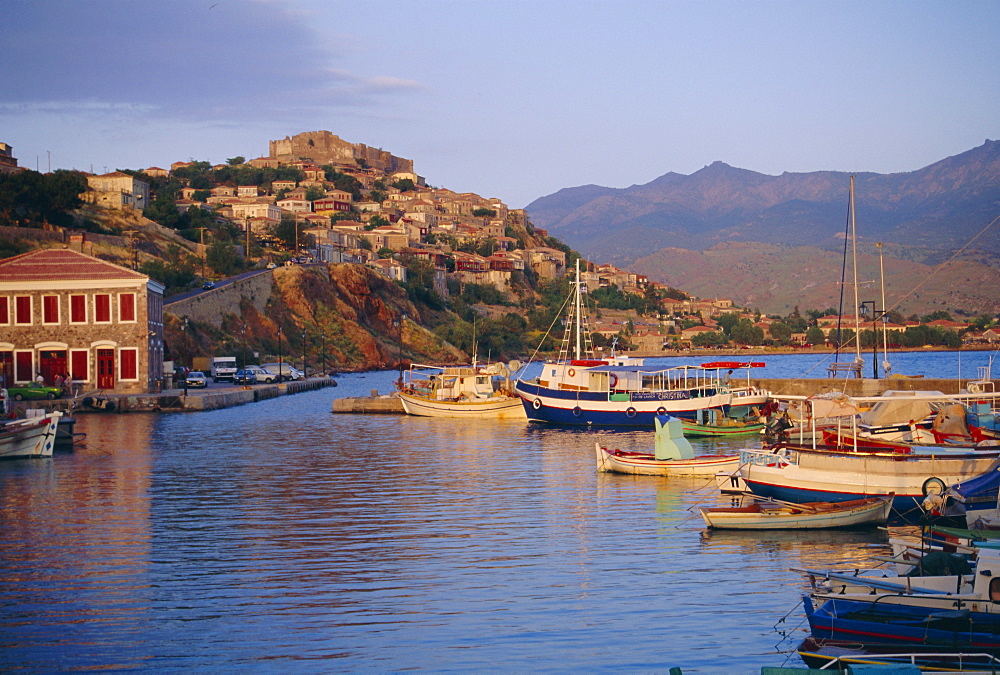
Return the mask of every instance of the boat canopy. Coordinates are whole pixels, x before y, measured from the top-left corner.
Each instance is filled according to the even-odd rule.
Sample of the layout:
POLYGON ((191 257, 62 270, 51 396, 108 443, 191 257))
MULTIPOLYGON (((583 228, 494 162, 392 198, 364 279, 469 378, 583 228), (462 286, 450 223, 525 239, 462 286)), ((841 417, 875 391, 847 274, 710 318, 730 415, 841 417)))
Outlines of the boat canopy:
POLYGON ((900 399, 891 399, 878 402, 870 409, 861 415, 860 422, 865 425, 872 426, 888 426, 913 421, 918 422, 923 420, 935 412, 929 400, 915 400, 902 398, 900 399))

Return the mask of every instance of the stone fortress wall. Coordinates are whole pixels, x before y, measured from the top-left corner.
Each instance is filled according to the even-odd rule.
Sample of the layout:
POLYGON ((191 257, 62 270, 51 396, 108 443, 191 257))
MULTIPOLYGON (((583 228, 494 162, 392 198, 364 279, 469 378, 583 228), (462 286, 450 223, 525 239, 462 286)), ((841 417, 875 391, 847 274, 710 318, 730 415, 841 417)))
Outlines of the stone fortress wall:
POLYGON ((291 161, 302 158, 310 159, 320 166, 327 164, 344 165, 357 165, 359 159, 370 168, 389 173, 400 172, 413 172, 413 160, 395 156, 388 152, 361 144, 352 144, 327 131, 313 131, 299 134, 279 140, 269 140, 269 157, 284 161, 291 161))

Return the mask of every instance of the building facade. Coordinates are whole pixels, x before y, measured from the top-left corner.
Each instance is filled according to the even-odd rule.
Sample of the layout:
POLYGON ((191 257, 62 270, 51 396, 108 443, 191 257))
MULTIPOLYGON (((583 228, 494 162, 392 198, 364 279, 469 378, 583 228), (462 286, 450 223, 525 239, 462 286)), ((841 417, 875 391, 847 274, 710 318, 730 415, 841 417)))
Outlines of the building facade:
POLYGON ((8 386, 30 382, 41 376, 46 384, 53 384, 57 375, 71 375, 77 391, 99 390, 108 393, 148 393, 158 389, 163 372, 163 286, 146 276, 88 255, 67 249, 43 249, 0 260, 0 376, 8 386))

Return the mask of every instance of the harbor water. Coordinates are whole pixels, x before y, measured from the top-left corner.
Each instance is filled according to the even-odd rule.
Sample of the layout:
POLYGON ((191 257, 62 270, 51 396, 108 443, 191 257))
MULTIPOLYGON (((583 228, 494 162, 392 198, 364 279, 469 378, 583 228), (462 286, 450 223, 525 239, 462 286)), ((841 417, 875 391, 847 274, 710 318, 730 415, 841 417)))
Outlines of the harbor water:
MULTIPOLYGON (((729 501, 703 480, 596 474, 594 441, 626 449, 652 448, 652 431, 557 430, 514 422, 471 422, 388 415, 333 415, 331 398, 389 391, 396 371, 340 376, 339 386, 206 413, 80 415, 76 431, 87 433, 84 444, 48 459, 0 462, 0 670, 288 671, 665 670, 676 665, 686 672, 759 672, 760 666, 803 665, 793 650, 806 632, 800 598, 807 587, 793 568, 858 568, 886 553, 887 533, 881 530, 753 533, 706 532, 696 506, 729 501)), ((938 358, 944 371, 954 367, 954 353, 919 354, 925 373, 938 358)), ((700 452, 725 452, 757 441, 752 439, 698 446, 700 452)), ((795 356, 772 359, 791 370, 805 363, 795 356)), ((765 377, 802 376, 770 372, 765 377)))

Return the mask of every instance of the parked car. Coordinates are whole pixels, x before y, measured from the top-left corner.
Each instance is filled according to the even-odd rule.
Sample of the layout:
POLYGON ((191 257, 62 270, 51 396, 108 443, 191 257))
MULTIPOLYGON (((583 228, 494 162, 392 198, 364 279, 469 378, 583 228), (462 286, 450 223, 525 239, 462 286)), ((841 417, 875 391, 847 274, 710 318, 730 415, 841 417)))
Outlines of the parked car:
POLYGON ((248 368, 238 370, 235 374, 233 380, 234 384, 239 384, 248 385, 257 384, 258 380, 255 372, 248 368))
POLYGON ((45 386, 37 382, 32 382, 21 386, 8 387, 7 391, 10 398, 19 401, 27 399, 52 399, 62 396, 62 388, 45 386))
POLYGON ((186 380, 186 386, 193 388, 202 388, 207 387, 208 378, 200 371, 192 371, 188 373, 186 380))
POLYGON ((278 377, 278 381, 304 379, 303 373, 287 363, 269 363, 262 366, 278 377))
POLYGON ((248 365, 245 369, 255 374, 256 376, 257 382, 270 384, 277 381, 277 376, 264 367, 253 365, 248 365))
POLYGON ((277 264, 273 262, 269 262, 266 267, 268 269, 272 270, 277 268, 277 264))
POLYGON ((206 290, 210 290, 215 288, 215 283, 211 281, 206 281, 202 286, 202 288, 206 290))

